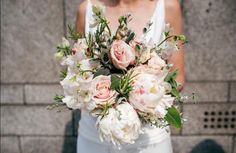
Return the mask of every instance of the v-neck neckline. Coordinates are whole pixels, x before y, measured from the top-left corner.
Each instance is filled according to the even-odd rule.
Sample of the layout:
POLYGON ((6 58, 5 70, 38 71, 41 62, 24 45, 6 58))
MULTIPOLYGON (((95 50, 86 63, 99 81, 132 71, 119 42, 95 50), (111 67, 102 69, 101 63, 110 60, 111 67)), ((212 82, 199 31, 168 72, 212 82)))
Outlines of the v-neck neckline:
MULTIPOLYGON (((158 9, 158 6, 161 4, 159 4, 161 0, 156 0, 155 7, 152 14, 149 18, 149 19, 145 25, 145 26, 148 25, 149 22, 153 23, 155 21, 153 21, 155 16, 158 9)), ((100 3, 99 6, 100 4, 103 8, 103 11, 106 18, 108 17, 106 16, 105 13, 107 9, 107 7, 103 4, 100 3)), ((145 37, 144 33, 140 33, 142 34, 140 35, 137 37, 135 38, 140 39, 141 39, 145 37)), ((90 0, 89 1, 89 3, 92 5, 90 6, 94 6, 91 2, 90 0)), ((111 31, 112 33, 113 35, 115 31, 111 31)), ((144 26, 143 28, 145 28, 144 26)))

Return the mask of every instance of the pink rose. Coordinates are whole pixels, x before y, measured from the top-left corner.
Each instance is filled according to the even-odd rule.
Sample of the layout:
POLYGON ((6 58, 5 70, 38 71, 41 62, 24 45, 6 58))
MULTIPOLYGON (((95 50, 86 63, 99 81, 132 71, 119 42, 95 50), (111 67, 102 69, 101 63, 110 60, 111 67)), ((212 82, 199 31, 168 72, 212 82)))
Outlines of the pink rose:
POLYGON ((153 53, 155 52, 151 53, 151 57, 149 61, 148 59, 148 67, 153 69, 157 74, 161 73, 163 68, 166 66, 166 62, 162 59, 155 53, 153 53))
POLYGON ((98 76, 92 80, 91 88, 92 92, 92 100, 97 104, 101 104, 109 102, 109 103, 113 103, 115 98, 116 98, 117 94, 118 93, 110 88, 111 84, 110 76, 107 76, 101 75, 99 76, 98 76))
POLYGON ((130 46, 128 44, 121 40, 115 40, 112 45, 110 52, 110 57, 113 64, 116 68, 121 69, 126 69, 129 65, 134 63, 135 59, 135 50, 130 46))

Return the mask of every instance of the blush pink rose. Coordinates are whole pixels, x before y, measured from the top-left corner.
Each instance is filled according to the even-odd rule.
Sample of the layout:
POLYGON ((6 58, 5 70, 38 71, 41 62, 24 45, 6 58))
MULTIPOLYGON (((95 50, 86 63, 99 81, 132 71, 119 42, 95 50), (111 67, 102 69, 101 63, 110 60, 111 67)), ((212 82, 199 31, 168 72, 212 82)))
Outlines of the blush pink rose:
POLYGON ((161 73, 163 68, 166 66, 166 62, 162 59, 155 53, 153 53, 155 52, 151 53, 151 57, 148 61, 148 67, 154 70, 157 74, 161 73))
POLYGON ((116 68, 121 69, 126 69, 129 65, 134 63, 135 59, 135 50, 130 46, 128 44, 121 40, 115 40, 112 45, 110 52, 110 57, 113 64, 116 68))
POLYGON ((102 75, 98 76, 92 80, 91 88, 92 92, 92 100, 97 104, 104 104, 108 102, 109 103, 113 103, 117 95, 117 92, 113 90, 111 90, 111 81, 110 76, 107 76, 102 75))

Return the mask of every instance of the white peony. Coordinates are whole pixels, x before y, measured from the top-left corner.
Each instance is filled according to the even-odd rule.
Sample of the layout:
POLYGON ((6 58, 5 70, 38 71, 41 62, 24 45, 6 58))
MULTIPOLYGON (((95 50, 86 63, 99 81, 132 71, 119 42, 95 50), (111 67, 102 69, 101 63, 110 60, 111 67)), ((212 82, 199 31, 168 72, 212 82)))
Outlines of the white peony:
POLYGON ((80 109, 82 107, 82 103, 79 102, 76 98, 77 97, 71 96, 65 96, 62 100, 67 106, 68 108, 75 109, 80 109))
POLYGON ((167 112, 167 108, 171 107, 173 104, 173 102, 175 98, 173 97, 170 96, 172 95, 164 95, 160 102, 159 103, 155 108, 155 114, 160 118, 164 118, 167 112))
POLYGON ((169 89, 170 87, 164 81, 164 77, 158 77, 154 75, 151 74, 141 73, 134 79, 133 84, 133 89, 129 94, 129 102, 137 109, 144 112, 147 112, 158 115, 158 116, 162 116, 163 112, 164 111, 159 108, 163 108, 166 109, 166 108, 171 106, 174 100, 171 96, 169 100, 169 96, 165 94, 169 89))
POLYGON ((119 105, 115 108, 111 108, 109 109, 109 113, 104 118, 98 117, 96 125, 98 129, 101 141, 105 140, 109 142, 111 142, 115 145, 121 148, 121 144, 127 144, 125 143, 132 144, 137 139, 142 132, 141 127, 141 123, 138 116, 136 112, 133 108, 129 103, 125 102, 125 103, 119 105))

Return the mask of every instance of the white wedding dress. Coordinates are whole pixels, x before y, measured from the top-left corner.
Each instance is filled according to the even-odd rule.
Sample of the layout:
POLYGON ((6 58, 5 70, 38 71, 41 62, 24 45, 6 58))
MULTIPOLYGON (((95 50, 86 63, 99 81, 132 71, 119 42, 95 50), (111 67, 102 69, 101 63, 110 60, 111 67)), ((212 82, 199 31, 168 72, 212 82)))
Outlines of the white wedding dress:
MULTIPOLYGON (((96 118, 92 117, 83 109, 81 115, 81 119, 79 122, 79 134, 77 142, 77 153, 172 153, 172 147, 171 143, 169 127, 163 128, 158 128, 147 125, 144 126, 144 134, 141 134, 134 144, 124 145, 121 150, 114 148, 112 144, 105 142, 101 142, 96 128, 95 126, 96 118)), ((164 0, 158 0, 154 13, 151 19, 152 25, 150 30, 145 37, 146 40, 152 39, 156 43, 160 42, 163 38, 163 32, 165 25, 165 11, 164 0)), ((88 0, 86 11, 85 24, 85 31, 86 33, 90 32, 94 32, 95 28, 89 27, 89 23, 92 19, 92 3, 88 0)))

